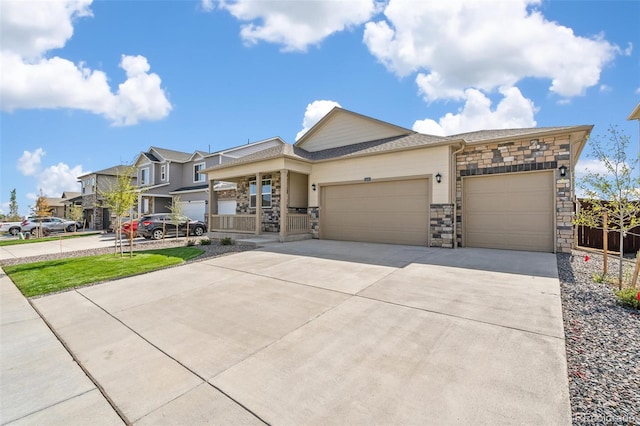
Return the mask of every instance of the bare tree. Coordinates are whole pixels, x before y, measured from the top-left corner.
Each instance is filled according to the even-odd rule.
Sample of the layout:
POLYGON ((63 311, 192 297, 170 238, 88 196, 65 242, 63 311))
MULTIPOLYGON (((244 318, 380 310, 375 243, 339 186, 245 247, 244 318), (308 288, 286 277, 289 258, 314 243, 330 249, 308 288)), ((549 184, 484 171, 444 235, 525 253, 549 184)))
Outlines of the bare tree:
POLYGON ((590 171, 580 180, 580 186, 586 195, 585 200, 588 207, 578 211, 574 219, 574 224, 603 229, 605 225, 604 221, 606 216, 606 226, 610 232, 616 232, 620 234, 620 263, 618 275, 618 287, 622 288, 624 248, 624 239, 629 231, 640 224, 640 178, 635 171, 640 157, 636 158, 630 157, 627 153, 630 141, 630 137, 620 132, 615 125, 608 128, 608 137, 606 141, 601 138, 591 140, 592 154, 595 159, 602 163, 604 172, 590 171))

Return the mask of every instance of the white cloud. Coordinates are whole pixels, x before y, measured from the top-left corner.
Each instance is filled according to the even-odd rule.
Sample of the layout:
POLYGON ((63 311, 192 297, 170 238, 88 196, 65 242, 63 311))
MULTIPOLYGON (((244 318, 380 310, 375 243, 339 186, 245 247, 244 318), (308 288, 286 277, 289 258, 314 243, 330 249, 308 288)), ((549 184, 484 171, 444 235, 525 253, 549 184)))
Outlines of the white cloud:
POLYGON ((160 77, 154 73, 149 73, 150 67, 145 57, 123 55, 119 66, 126 71, 127 80, 119 86, 117 93, 112 93, 106 74, 99 70, 93 70, 81 63, 77 64, 58 56, 48 57, 44 55, 51 49, 63 47, 73 34, 73 19, 92 15, 89 6, 92 0, 59 0, 53 1, 7 0, 0 3, 0 26, 3 43, 0 54, 3 69, 0 78, 0 94, 3 110, 11 112, 17 109, 55 108, 67 108, 83 110, 102 115, 116 125, 132 125, 141 120, 158 120, 167 116, 172 108, 161 86, 160 77))
POLYGON ((202 7, 204 11, 209 12, 213 11, 215 8, 215 4, 214 6, 213 0, 202 0, 201 3, 201 7, 202 7))
POLYGON ((77 177, 86 173, 83 169, 81 165, 76 165, 75 167, 71 167, 64 163, 61 162, 56 165, 49 166, 38 175, 37 180, 37 186, 40 191, 41 188, 46 197, 59 197, 65 191, 80 191, 80 185, 77 180, 77 177))
POLYGON ((578 179, 584 177, 587 173, 591 173, 608 174, 609 172, 603 162, 596 159, 582 157, 577 163, 574 169, 575 174, 578 179))
POLYGON ((446 2, 390 0, 384 11, 385 20, 365 24, 364 41, 373 55, 391 71, 402 77, 418 71, 417 83, 428 102, 440 99, 462 99, 464 90, 471 87, 488 92, 500 87, 511 87, 524 78, 531 77, 551 80, 550 91, 563 97, 571 97, 583 94, 586 89, 598 83, 602 68, 621 52, 620 48, 609 43, 600 36, 589 38, 576 36, 571 29, 547 20, 534 8, 540 0, 515 0, 489 3, 482 1, 451 0, 446 2))
MULTIPOLYGON (((219 8, 229 11, 235 18, 246 23, 241 28, 241 37, 248 44, 255 44, 262 40, 271 43, 281 44, 284 51, 304 51, 311 45, 317 44, 330 35, 362 24, 372 17, 377 11, 377 3, 373 0, 328 1, 324 0, 290 1, 271 1, 237 0, 235 1, 220 1, 219 8)), ((202 7, 206 10, 211 10, 211 0, 202 0, 202 7)))
POLYGON ((34 152, 27 151, 23 151, 23 155, 18 159, 17 168, 23 175, 28 176, 32 176, 39 172, 42 158, 47 153, 41 148, 37 148, 34 152))
POLYGON ((330 111, 335 107, 342 107, 339 103, 329 100, 317 100, 307 105, 303 120, 303 129, 296 134, 296 141, 301 137, 320 120, 330 111))
POLYGON ((54 197, 58 197, 65 191, 79 191, 79 185, 77 177, 87 173, 87 171, 83 171, 82 166, 78 165, 71 167, 64 163, 60 162, 56 165, 46 167, 42 169, 42 159, 47 153, 40 147, 32 151, 23 151, 22 156, 18 159, 17 166, 18 170, 25 176, 35 177, 36 183, 36 192, 26 194, 29 199, 34 200, 38 198, 41 189, 45 196, 54 197))
POLYGON ((414 123, 413 130, 427 134, 442 136, 462 133, 490 128, 494 129, 535 127, 537 123, 534 119, 536 108, 533 102, 529 99, 525 98, 516 87, 500 89, 503 97, 494 109, 491 108, 491 100, 477 89, 468 89, 464 92, 465 104, 458 114, 448 113, 437 122, 431 119, 419 120, 414 123))

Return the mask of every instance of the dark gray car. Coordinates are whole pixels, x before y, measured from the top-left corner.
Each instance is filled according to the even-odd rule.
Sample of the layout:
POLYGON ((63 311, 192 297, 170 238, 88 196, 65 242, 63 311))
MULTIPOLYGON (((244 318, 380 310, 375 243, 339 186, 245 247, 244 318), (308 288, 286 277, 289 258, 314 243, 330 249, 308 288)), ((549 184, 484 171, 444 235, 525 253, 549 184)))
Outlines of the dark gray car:
POLYGON ((206 231, 206 224, 201 221, 193 220, 185 216, 180 216, 175 221, 171 214, 167 213, 161 213, 159 214, 153 214, 142 216, 138 222, 137 235, 142 236, 145 238, 158 240, 164 237, 172 237, 176 236, 176 224, 178 229, 178 236, 185 236, 188 230, 189 235, 202 236, 206 231))

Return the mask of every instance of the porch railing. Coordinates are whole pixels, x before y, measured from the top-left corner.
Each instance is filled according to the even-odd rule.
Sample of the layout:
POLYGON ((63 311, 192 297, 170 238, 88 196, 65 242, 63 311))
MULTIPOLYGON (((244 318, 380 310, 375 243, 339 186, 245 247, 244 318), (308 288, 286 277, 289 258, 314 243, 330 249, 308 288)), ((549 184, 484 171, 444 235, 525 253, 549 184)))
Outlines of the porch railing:
MULTIPOLYGON (((255 215, 210 215, 212 231, 219 232, 255 233, 256 229, 256 219, 255 215)), ((310 232, 310 227, 309 216, 306 214, 293 214, 291 213, 287 215, 287 235, 304 234, 310 232)))
POLYGON ((255 215, 211 215, 211 223, 213 231, 231 231, 241 233, 255 233, 256 227, 256 219, 255 215))
POLYGON ((298 234, 309 233, 309 216, 306 214, 293 214, 289 213, 291 214, 287 214, 287 233, 291 235, 298 234))

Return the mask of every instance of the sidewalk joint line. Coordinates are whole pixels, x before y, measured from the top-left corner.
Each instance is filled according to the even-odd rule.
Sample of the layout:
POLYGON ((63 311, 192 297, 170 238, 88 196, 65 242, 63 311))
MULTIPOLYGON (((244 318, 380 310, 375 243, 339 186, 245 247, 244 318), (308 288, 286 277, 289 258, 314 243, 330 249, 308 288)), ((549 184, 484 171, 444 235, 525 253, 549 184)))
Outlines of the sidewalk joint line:
MULTIPOLYGON (((76 290, 76 292, 109 316, 121 324, 137 336, 157 350, 200 379, 205 383, 210 385, 233 401, 263 423, 268 425, 269 423, 264 420, 253 411, 214 385, 209 383, 205 378, 184 364, 152 342, 143 336, 124 322, 91 299, 85 295, 76 290)), ((144 415, 146 416, 156 410, 154 410, 144 415)), ((179 397, 187 393, 188 391, 178 396, 179 397)), ((162 404, 159 408, 167 404, 162 404)), ((140 420, 138 419, 134 421, 140 420)))

